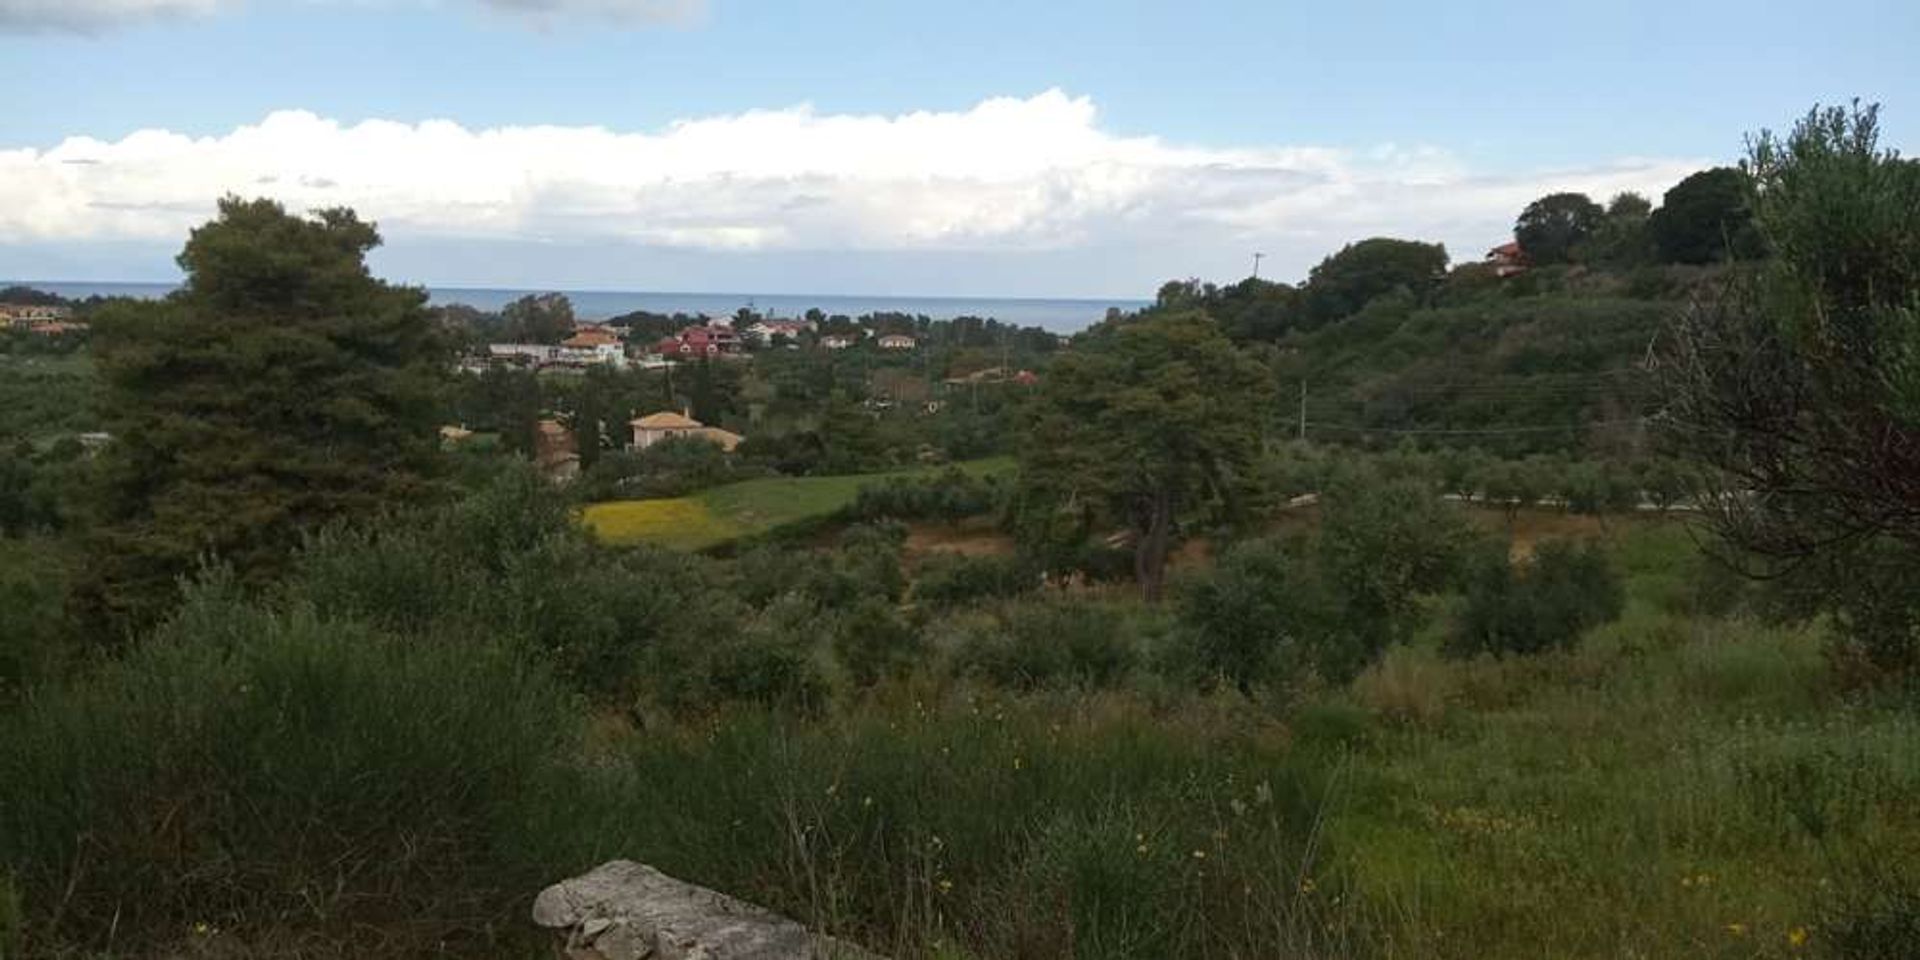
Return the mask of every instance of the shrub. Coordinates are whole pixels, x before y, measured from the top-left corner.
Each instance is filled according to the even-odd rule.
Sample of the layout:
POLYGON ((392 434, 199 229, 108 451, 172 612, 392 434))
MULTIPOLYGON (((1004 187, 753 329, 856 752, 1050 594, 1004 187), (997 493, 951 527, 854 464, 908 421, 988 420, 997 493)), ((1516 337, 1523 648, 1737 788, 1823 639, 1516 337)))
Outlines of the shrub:
POLYGON ((387 952, 405 954, 480 937, 540 877, 498 854, 500 839, 518 827, 550 761, 576 727, 548 676, 497 644, 407 641, 351 624, 323 623, 307 611, 278 616, 241 603, 219 578, 193 592, 177 618, 127 659, 90 680, 39 696, 0 728, 0 861, 12 869, 36 932, 72 945, 99 945, 111 929, 124 941, 164 943, 195 922, 302 932, 324 942, 376 937, 387 952))
POLYGON ((790 596, 775 602, 735 635, 716 642, 707 661, 705 685, 713 701, 753 704, 760 707, 812 713, 824 706, 828 690, 813 655, 817 611, 798 596, 790 596))
POLYGON ((1454 655, 1496 654, 1529 654, 1571 646, 1585 630, 1618 618, 1625 604, 1621 580, 1603 551, 1593 544, 1578 547, 1556 541, 1541 544, 1529 565, 1516 570, 1502 549, 1490 547, 1482 551, 1469 578, 1465 606, 1446 648, 1454 655))
POLYGON ((71 643, 64 615, 65 582, 51 546, 28 540, 23 549, 17 551, 0 541, 0 707, 56 673, 71 643))
POLYGON ((934 476, 917 478, 895 477, 881 483, 861 486, 847 514, 861 521, 884 519, 905 520, 928 520, 953 523, 965 518, 993 512, 1000 507, 1005 496, 1004 485, 989 477, 976 477, 956 467, 951 467, 934 476))
POLYGON ((924 647, 919 633, 901 619, 890 603, 874 597, 865 597, 838 617, 833 633, 833 650, 851 681, 858 687, 871 687, 883 678, 905 672, 918 658, 924 647))
POLYGON ((1092 688, 1108 687, 1123 679, 1139 660, 1137 646, 1126 617, 1117 610, 1085 602, 1047 599, 1015 603, 1003 609, 994 626, 971 636, 958 652, 959 669, 1003 687, 1021 689, 1074 686, 1092 688))
POLYGON ((919 569, 912 586, 912 598, 935 609, 945 609, 989 598, 1004 599, 1032 590, 1039 585, 1038 573, 1021 558, 1010 556, 970 556, 959 554, 940 554, 928 558, 919 569))
POLYGON ((1219 558, 1213 570, 1182 581, 1177 590, 1177 604, 1185 638, 1191 644, 1194 666, 1206 676, 1226 680, 1245 693, 1307 663, 1305 647, 1328 621, 1327 596, 1301 546, 1274 540, 1255 540, 1234 546, 1219 558))

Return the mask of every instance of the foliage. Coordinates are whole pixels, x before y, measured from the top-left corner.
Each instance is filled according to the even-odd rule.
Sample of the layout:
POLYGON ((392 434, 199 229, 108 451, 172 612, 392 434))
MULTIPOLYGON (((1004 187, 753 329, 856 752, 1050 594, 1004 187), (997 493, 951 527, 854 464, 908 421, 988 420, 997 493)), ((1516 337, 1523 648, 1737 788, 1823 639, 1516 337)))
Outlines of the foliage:
POLYGON ((68 582, 71 576, 67 545, 50 539, 0 540, 0 710, 40 684, 57 677, 70 656, 73 642, 64 613, 68 582))
POLYGON ((1403 289, 1421 300, 1438 285, 1445 272, 1448 256, 1443 245, 1380 237, 1375 237, 1345 246, 1313 268, 1304 290, 1307 317, 1315 327, 1356 314, 1376 297, 1403 289))
POLYGON ((997 555, 971 556, 962 554, 942 553, 926 558, 913 577, 911 596, 915 602, 942 610, 990 599, 1006 599, 1037 588, 1040 582, 1039 572, 1023 557, 997 555))
POLYGON ((1046 515, 1101 510, 1109 521, 1126 526, 1136 539, 1136 578, 1149 601, 1160 598, 1167 556, 1179 525, 1210 516, 1232 518, 1249 500, 1270 382, 1258 363, 1235 348, 1207 316, 1187 311, 1147 316, 1104 329, 1055 362, 1035 399, 1022 443, 1021 467, 1022 509, 1046 515))
POLYGON ((0 739, 0 860, 11 866, 39 927, 30 928, 37 942, 107 947, 110 940, 158 945, 198 925, 294 924, 326 939, 404 951, 485 938, 496 918, 543 878, 500 856, 506 836, 519 829, 570 725, 557 687, 495 644, 409 642, 346 623, 323 624, 310 611, 272 617, 236 602, 227 581, 205 582, 157 638, 94 679, 38 697, 5 723, 0 739))
POLYGON ((507 305, 502 312, 505 328, 502 335, 510 342, 556 344, 570 336, 575 326, 575 317, 571 301, 565 295, 554 293, 526 295, 507 305))
POLYGON ((990 624, 969 634, 956 653, 956 669, 963 674, 985 679, 1000 687, 1017 690, 1060 688, 1098 689, 1114 686, 1139 662, 1139 643, 1131 624, 1121 611, 1089 601, 1036 598, 1000 606, 990 624))
POLYGON ((1602 207, 1584 194, 1564 192, 1547 195, 1530 203, 1516 219, 1514 236, 1529 260, 1538 266, 1570 262, 1576 249, 1602 228, 1606 214, 1602 207))
POLYGON ((1604 218, 1576 255, 1582 262, 1610 269, 1627 269, 1652 263, 1656 257, 1649 221, 1652 206, 1645 197, 1633 192, 1622 192, 1609 201, 1604 218))
POLYGON ((219 218, 195 230, 178 259, 187 276, 185 288, 165 301, 117 306, 102 313, 95 322, 104 418, 115 439, 104 451, 105 495, 93 534, 88 603, 100 615, 118 624, 146 622, 169 604, 176 580, 208 554, 230 562, 248 584, 271 582, 305 532, 339 517, 368 517, 430 496, 435 457, 435 393, 445 361, 419 290, 389 286, 368 273, 364 255, 380 241, 373 227, 342 208, 294 218, 273 201, 221 201, 219 218))
POLYGON ((1458 510, 1440 501, 1429 480, 1410 478, 1385 480, 1360 468, 1334 472, 1323 494, 1320 526, 1308 537, 1248 541, 1228 549, 1212 569, 1183 583, 1178 610, 1195 666, 1207 677, 1223 678, 1249 695, 1264 684, 1288 684, 1310 673, 1345 684, 1393 644, 1407 639, 1420 620, 1419 597, 1451 587, 1458 570, 1460 546, 1469 536, 1458 510))
POLYGON ((902 520, 933 520, 952 524, 966 518, 993 512, 1004 498, 1003 485, 995 476, 969 473, 957 467, 949 467, 934 475, 890 477, 879 483, 862 486, 847 512, 856 519, 868 521, 884 518, 902 520))
POLYGON ((836 620, 833 636, 833 652, 852 683, 859 688, 871 687, 883 679, 903 675, 918 658, 923 648, 922 638, 916 629, 902 619, 891 603, 879 596, 866 596, 856 600, 836 620))
POLYGON ((99 430, 99 421, 94 408, 98 380, 90 352, 82 350, 63 356, 0 352, 0 437, 8 438, 1 446, 11 446, 21 440, 41 442, 63 435, 99 430))
POLYGON ((583 471, 578 484, 580 496, 590 500, 665 498, 678 497, 751 478, 760 473, 711 441, 698 437, 672 437, 635 452, 616 452, 604 454, 596 463, 583 471))
POLYGON ((1529 563, 1517 570, 1502 548, 1481 550, 1467 578, 1465 605, 1446 648, 1452 654, 1466 656, 1482 653, 1523 655, 1570 647, 1587 630, 1619 617, 1625 598, 1620 580, 1603 551, 1591 544, 1576 547, 1562 540, 1540 544, 1529 563))
POLYGON ((1256 540, 1238 544, 1220 556, 1213 571, 1184 581, 1178 593, 1178 614, 1191 646, 1191 663, 1205 678, 1220 678, 1250 696, 1259 686, 1286 681, 1313 667, 1312 645, 1334 627, 1334 605, 1307 550, 1276 540, 1256 540))
POLYGON ((1662 262, 1700 264, 1732 259, 1745 259, 1757 256, 1764 248, 1752 222, 1750 196, 1754 187, 1746 173, 1735 168, 1721 167, 1694 173, 1666 192, 1661 206, 1646 223, 1662 262))
MULTIPOLYGON (((1764 132, 1753 144, 1747 167, 1755 183, 1755 222, 1775 256, 1760 271, 1736 277, 1720 297, 1692 308, 1678 324, 1664 367, 1676 447, 1714 470, 1700 497, 1716 530, 1733 549, 1771 571, 1792 567, 1837 574, 1837 596, 1845 596, 1845 570, 1858 559, 1904 567, 1907 580, 1920 572, 1920 365, 1920 171, 1920 166, 1879 148, 1877 109, 1815 109, 1784 140, 1764 132)), ((1909 638, 1915 625, 1903 616, 1868 618, 1874 632, 1909 638)), ((1884 649, 1912 649, 1911 640, 1876 641, 1884 649)))

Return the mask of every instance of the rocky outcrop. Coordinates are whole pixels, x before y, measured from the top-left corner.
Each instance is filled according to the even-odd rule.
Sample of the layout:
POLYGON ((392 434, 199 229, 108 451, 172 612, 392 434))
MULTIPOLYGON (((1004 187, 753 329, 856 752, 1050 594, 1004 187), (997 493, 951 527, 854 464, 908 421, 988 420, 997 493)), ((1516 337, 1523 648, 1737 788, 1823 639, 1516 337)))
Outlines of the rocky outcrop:
POLYGON ((582 876, 550 886, 535 899, 532 916, 537 925, 556 930, 564 938, 563 953, 570 960, 881 960, 878 956, 811 932, 798 923, 760 907, 705 888, 674 879, 650 867, 630 861, 611 861, 582 876))

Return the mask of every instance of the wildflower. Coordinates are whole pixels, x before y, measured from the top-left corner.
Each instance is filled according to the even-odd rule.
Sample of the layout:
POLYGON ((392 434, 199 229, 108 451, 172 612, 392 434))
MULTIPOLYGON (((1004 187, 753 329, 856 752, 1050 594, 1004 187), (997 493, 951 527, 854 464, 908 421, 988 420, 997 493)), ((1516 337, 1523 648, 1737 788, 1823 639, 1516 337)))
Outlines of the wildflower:
POLYGON ((1232 798, 1229 805, 1233 813, 1237 817, 1244 816, 1248 809, 1247 805, 1237 798, 1232 798))
POLYGON ((826 795, 833 798, 837 793, 837 784, 830 784, 826 789, 826 795))
POLYGON ((1743 923, 1735 922, 1727 925, 1726 930, 1735 937, 1744 937, 1747 931, 1747 926, 1743 923))
POLYGON ((1267 782, 1264 781, 1256 785, 1254 792, 1255 805, 1264 806, 1272 802, 1272 792, 1271 788, 1267 782))
POLYGON ((1203 860, 1206 858, 1206 853, 1202 850, 1196 849, 1191 852, 1192 859, 1203 860))
POLYGON ((1794 949, 1801 949, 1808 941, 1808 932, 1804 927, 1796 926, 1787 931, 1786 939, 1789 946, 1794 949))
POLYGON ((1299 892, 1302 894, 1312 894, 1317 888, 1316 882, 1310 875, 1302 879, 1299 883, 1299 892))
POLYGON ((209 936, 212 932, 213 928, 205 921, 198 921, 193 924, 192 931, 196 936, 209 936))
POLYGON ((1023 759, 1019 756, 1016 755, 1013 759, 1012 764, 1014 770, 1020 770, 1023 766, 1023 759))
POLYGON ((938 881, 937 888, 942 895, 949 894, 953 887, 953 882, 949 879, 943 878, 938 881))
POLYGON ((869 795, 862 798, 862 806, 870 808, 873 804, 873 798, 869 795))
POLYGON ((1136 846, 1136 855, 1145 856, 1149 850, 1148 846, 1144 843, 1141 843, 1136 846))

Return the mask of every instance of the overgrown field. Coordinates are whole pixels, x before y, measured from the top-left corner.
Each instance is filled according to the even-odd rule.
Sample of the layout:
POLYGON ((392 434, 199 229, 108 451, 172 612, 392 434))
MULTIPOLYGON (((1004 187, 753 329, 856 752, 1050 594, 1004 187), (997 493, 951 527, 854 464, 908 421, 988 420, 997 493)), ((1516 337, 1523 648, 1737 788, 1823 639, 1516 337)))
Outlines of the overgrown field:
MULTIPOLYGON (((479 498, 426 527, 322 538, 275 599, 248 599, 215 574, 160 634, 90 680, 44 691, 0 718, 0 946, 32 956, 545 956, 524 918, 531 894, 550 881, 620 856, 762 903, 902 958, 1412 958, 1913 956, 1920 842, 1920 720, 1898 687, 1858 687, 1830 665, 1821 626, 1768 626, 1745 611, 1738 588, 1710 576, 1678 521, 1617 520, 1595 533, 1624 584, 1624 615, 1544 654, 1465 658, 1444 653, 1466 598, 1438 593, 1419 600, 1412 633, 1349 683, 1282 673, 1243 692, 1196 677, 1189 601, 1151 610, 1119 584, 1049 589, 955 572, 1014 562, 995 555, 929 563, 903 582, 896 538, 857 528, 836 549, 756 550, 725 561, 654 550, 604 552, 563 531, 564 508, 536 481, 479 498)), ((1178 595, 1233 603, 1231 550, 1182 572, 1178 595)))

